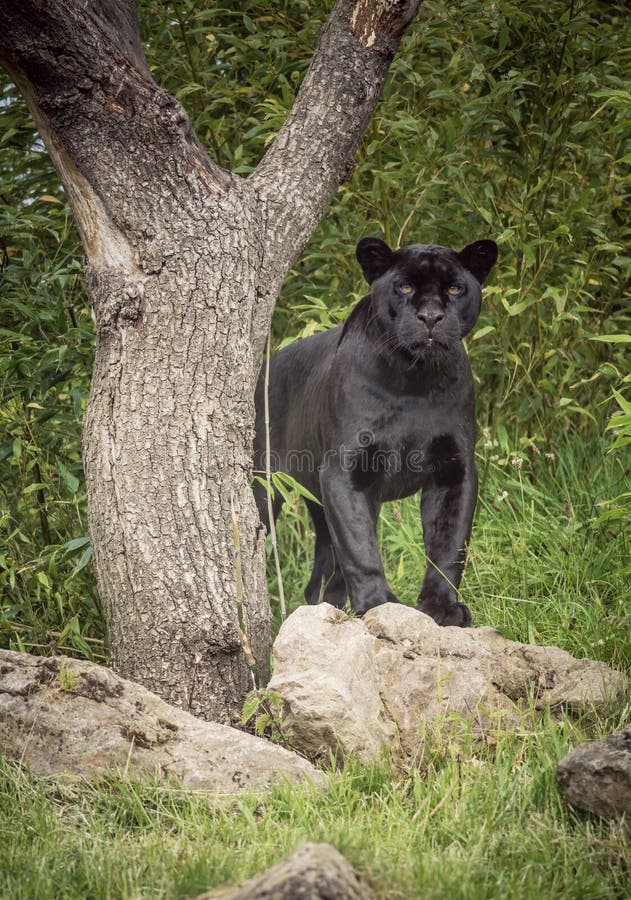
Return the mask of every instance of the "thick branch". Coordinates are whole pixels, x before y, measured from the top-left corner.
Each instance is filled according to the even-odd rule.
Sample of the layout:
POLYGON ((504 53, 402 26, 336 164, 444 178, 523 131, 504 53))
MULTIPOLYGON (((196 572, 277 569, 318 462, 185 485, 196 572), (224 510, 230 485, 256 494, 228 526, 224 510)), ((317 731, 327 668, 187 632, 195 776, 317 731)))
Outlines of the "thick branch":
POLYGON ((175 195, 181 213, 200 216, 200 199, 225 192, 233 178, 209 159, 179 104, 152 81, 140 42, 134 0, 46 0, 4 0, 0 8, 0 61, 22 90, 69 197, 92 264, 108 263, 98 257, 103 243, 97 239, 102 229, 121 246, 124 237, 134 242, 147 240, 146 225, 170 217, 175 195), (144 187, 139 200, 138 184, 144 187))
POLYGON ((403 33, 418 10, 419 0, 339 0, 321 33, 317 49, 289 117, 269 150, 249 180, 267 205, 268 224, 267 251, 270 257, 289 266, 303 248, 338 187, 346 178, 353 165, 357 147, 376 105, 391 62, 403 33))

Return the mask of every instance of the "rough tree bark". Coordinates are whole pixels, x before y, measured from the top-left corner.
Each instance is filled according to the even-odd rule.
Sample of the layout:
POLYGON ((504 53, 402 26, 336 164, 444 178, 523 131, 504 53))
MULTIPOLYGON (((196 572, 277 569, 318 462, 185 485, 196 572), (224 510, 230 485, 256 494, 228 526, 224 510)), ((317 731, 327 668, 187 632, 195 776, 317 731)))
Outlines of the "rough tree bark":
POLYGON ((114 667, 120 674, 203 717, 229 722, 237 715, 251 679, 239 634, 231 505, 238 521, 243 573, 242 615, 262 680, 268 671, 270 629, 262 535, 250 490, 253 393, 275 299, 289 267, 304 246, 353 161, 357 146, 374 108, 401 36, 416 12, 420 0, 339 0, 322 31, 315 54, 290 115, 255 172, 245 180, 218 167, 201 146, 179 104, 152 80, 141 46, 134 0, 4 0, 0 8, 0 60, 22 91, 68 196, 85 247, 87 286, 96 317, 97 353, 84 429, 84 459, 95 566, 107 620, 114 667))

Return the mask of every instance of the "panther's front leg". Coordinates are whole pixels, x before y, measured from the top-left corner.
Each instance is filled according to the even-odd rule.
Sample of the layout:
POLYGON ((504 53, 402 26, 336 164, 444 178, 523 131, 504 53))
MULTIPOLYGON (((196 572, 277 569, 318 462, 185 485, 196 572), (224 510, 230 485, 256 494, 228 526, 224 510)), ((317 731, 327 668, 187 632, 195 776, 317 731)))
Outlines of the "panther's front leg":
POLYGON ((477 475, 474 462, 470 460, 457 474, 452 471, 450 479, 445 479, 439 469, 435 477, 423 487, 421 501, 421 513, 427 562, 427 567, 417 605, 419 609, 429 615, 440 625, 470 626, 471 615, 467 606, 459 602, 457 591, 462 575, 477 496, 477 475))
POLYGON ((376 538, 376 526, 380 505, 369 497, 367 493, 357 489, 353 482, 352 473, 338 464, 329 464, 319 472, 323 505, 337 560, 339 560, 350 596, 353 610, 358 615, 363 615, 368 609, 387 602, 399 602, 388 586, 385 576, 376 538))

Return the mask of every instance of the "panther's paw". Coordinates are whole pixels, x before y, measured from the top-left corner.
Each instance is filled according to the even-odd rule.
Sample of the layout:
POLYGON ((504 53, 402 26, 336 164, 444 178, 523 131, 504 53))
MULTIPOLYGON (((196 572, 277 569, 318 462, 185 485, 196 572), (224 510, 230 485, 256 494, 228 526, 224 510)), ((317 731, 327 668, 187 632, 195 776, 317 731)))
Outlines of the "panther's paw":
POLYGON ((454 602, 443 604, 439 604, 430 600, 420 600, 417 604, 417 608, 431 617, 438 624, 442 626, 448 626, 469 627, 472 622, 471 614, 467 606, 458 602, 454 602))
POLYGON ((386 603, 400 603, 401 601, 389 589, 382 593, 376 594, 360 601, 352 603, 353 610, 356 616, 360 617, 364 615, 368 610, 386 603))

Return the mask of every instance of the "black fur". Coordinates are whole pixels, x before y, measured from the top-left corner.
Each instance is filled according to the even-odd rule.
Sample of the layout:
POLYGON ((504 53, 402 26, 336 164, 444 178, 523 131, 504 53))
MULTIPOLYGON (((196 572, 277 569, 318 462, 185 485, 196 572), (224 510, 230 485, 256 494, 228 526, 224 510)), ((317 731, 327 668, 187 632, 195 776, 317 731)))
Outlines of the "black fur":
MULTIPOLYGON (((387 585, 374 530, 381 504, 422 490, 421 515, 428 562, 417 605, 441 624, 470 625, 470 612, 457 598, 477 495, 474 449, 476 436, 473 381, 462 339, 472 328, 479 314, 482 284, 498 257, 494 241, 478 241, 458 252, 435 245, 413 245, 394 251, 378 238, 364 238, 357 247, 357 255, 371 292, 356 305, 343 326, 297 342, 271 357, 269 385, 271 468, 289 473, 322 501, 322 506, 309 502, 316 535, 314 568, 304 595, 310 604, 322 599, 341 608, 349 594, 355 612, 361 615, 375 605, 397 600, 387 585)), ((264 374, 258 382, 255 469, 265 469, 264 374)), ((265 488, 257 484, 254 489, 262 522, 268 524, 265 488)))

